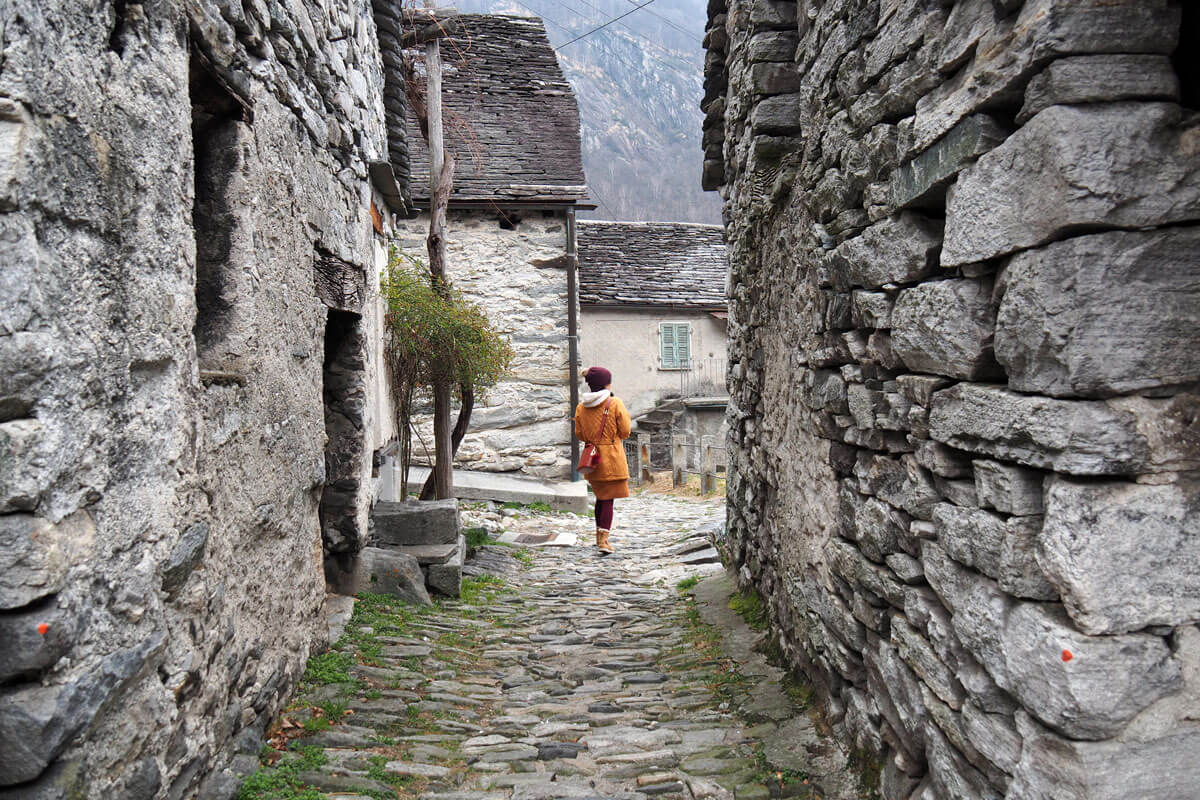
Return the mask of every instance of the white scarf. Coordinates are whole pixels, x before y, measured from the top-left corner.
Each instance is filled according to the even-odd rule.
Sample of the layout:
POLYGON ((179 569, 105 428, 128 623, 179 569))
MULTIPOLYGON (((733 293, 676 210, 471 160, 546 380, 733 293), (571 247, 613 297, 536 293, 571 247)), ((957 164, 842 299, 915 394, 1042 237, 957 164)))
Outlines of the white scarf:
POLYGON ((605 389, 593 392, 584 392, 581 397, 582 403, 585 407, 590 408, 597 407, 612 395, 610 389, 605 389))

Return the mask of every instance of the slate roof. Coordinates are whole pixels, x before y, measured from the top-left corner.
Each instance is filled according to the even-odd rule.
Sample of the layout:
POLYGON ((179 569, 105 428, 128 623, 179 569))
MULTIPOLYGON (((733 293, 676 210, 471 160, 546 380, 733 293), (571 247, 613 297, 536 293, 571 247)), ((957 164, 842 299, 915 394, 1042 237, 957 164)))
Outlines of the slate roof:
POLYGON ((580 276, 580 302, 584 305, 620 306, 658 306, 715 310, 726 308, 727 255, 723 226, 664 222, 607 222, 579 221, 577 233, 580 276))
MULTIPOLYGON (((560 67, 541 19, 502 15, 463 14, 461 31, 442 40, 441 51, 446 70, 443 80, 446 143, 456 162, 452 202, 482 200, 566 203, 587 198, 581 151, 579 114, 575 96, 560 67)), ((412 197, 428 202, 429 153, 413 113, 408 110, 408 139, 412 197)))

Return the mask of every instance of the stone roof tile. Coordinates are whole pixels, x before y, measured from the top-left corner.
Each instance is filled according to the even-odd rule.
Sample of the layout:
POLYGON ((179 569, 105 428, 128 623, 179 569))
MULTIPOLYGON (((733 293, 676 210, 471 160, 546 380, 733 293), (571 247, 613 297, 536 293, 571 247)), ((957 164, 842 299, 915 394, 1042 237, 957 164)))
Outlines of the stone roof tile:
POLYGON ((580 221, 577 234, 580 268, 580 302, 585 305, 627 305, 714 309, 726 309, 727 257, 723 226, 667 222, 608 222, 580 221))
MULTIPOLYGON (((441 41, 445 72, 443 82, 446 142, 456 161, 452 202, 473 200, 570 202, 587 197, 581 151, 579 115, 573 90, 565 79, 541 19, 501 15, 463 14, 461 31, 441 41)), ((415 199, 428 201, 429 150, 418 132, 408 140, 412 168, 411 191, 415 199)), ((408 130, 419 132, 415 118, 409 110, 408 130)))

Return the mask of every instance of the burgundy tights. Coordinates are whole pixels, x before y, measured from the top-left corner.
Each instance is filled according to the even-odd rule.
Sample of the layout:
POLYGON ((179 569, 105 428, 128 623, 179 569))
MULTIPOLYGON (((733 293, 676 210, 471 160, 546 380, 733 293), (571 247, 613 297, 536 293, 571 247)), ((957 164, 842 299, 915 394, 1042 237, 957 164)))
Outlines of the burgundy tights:
POLYGON ((597 499, 595 505, 595 516, 597 529, 610 530, 613 521, 614 503, 612 499, 603 500, 597 499))

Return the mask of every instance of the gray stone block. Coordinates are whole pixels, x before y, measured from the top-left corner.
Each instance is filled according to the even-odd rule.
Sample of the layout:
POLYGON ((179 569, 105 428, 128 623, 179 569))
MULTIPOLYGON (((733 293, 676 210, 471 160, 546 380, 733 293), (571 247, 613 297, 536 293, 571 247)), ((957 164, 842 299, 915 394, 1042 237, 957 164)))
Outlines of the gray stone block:
POLYGON ((975 114, 962 120, 942 138, 914 158, 897 168, 890 181, 891 202, 897 208, 919 208, 925 206, 940 207, 944 201, 945 190, 957 174, 1004 140, 1009 132, 987 114, 975 114))
POLYGON ((751 27, 757 31, 765 29, 794 30, 797 24, 797 4, 792 0, 752 0, 749 10, 749 18, 751 27))
POLYGON ((856 290, 852 292, 852 319, 854 326, 863 328, 889 329, 891 325, 891 316, 895 298, 885 293, 856 290))
POLYGON ((1019 101, 1022 88, 1039 63, 1058 56, 1105 53, 1172 53, 1178 40, 1179 11, 1166 0, 1109 3, 1102 0, 1037 0, 1019 5, 1011 0, 960 3, 966 16, 958 16, 946 26, 947 38, 938 69, 948 73, 961 64, 964 69, 917 101, 913 125, 913 149, 919 151, 936 141, 964 117, 993 106, 1019 101))
POLYGON ((1076 56, 1055 60, 1031 80, 1025 91, 1025 100, 1016 120, 1021 125, 1040 111, 1052 105, 1109 102, 1135 99, 1176 101, 1179 97, 1179 82, 1169 58, 1164 55, 1110 54, 1076 56))
POLYGON ((932 440, 922 440, 917 443, 914 455, 918 463, 936 475, 945 478, 970 478, 973 474, 973 462, 969 455, 932 440))
POLYGON ((207 523, 201 522, 190 526, 183 532, 162 569, 162 589, 169 594, 182 587, 191 573, 203 558, 209 535, 209 527, 207 523))
POLYGON ((31 511, 36 509, 46 476, 42 475, 45 459, 39 457, 37 452, 43 441, 43 427, 40 421, 33 419, 19 419, 0 423, 0 464, 11 465, 23 464, 23 469, 6 469, 0 472, 0 513, 9 513, 17 511, 31 511))
POLYGON ((944 663, 955 670, 955 676, 973 700, 988 712, 997 713, 1011 713, 1016 704, 996 683, 962 643, 954 631, 952 616, 932 589, 924 587, 906 587, 903 609, 907 618, 924 636, 944 663))
POLYGON ((802 149, 803 143, 800 137, 760 135, 754 137, 751 143, 751 158, 756 168, 777 164, 784 156, 802 149))
POLYGON ((1014 772, 1010 796, 1036 800, 1127 800, 1135 797, 1139 800, 1178 800, 1194 797, 1200 782, 1200 737, 1190 728, 1167 732, 1142 740, 1092 742, 1070 740, 1045 729, 1027 714, 1019 711, 1016 716, 1017 726, 1023 741, 1020 760, 1014 772))
POLYGON ((782 135, 797 133, 801 130, 802 97, 798 94, 782 94, 766 97, 755 105, 750 115, 751 129, 755 135, 763 134, 782 135))
POLYGON ((381 545, 420 545, 453 544, 459 540, 459 518, 457 501, 453 499, 431 501, 378 502, 371 512, 374 539, 381 545))
POLYGON ((841 577, 851 584, 861 586, 878 597, 899 608, 904 606, 905 587, 887 567, 875 564, 866 559, 853 545, 835 538, 828 541, 830 571, 841 577))
POLYGON ((1042 522, 1042 517, 1012 517, 1005 519, 987 511, 942 503, 934 507, 934 521, 938 529, 938 540, 949 555, 960 563, 976 569, 997 581, 1003 590, 1017 597, 1041 600, 1057 600, 1058 594, 1038 565, 1036 557, 1036 541, 1042 522))
POLYGON ((989 713, 974 702, 967 702, 962 708, 962 722, 965 733, 974 748, 989 762, 1004 772, 1012 775, 1016 767, 1021 754, 1022 742, 1012 715, 1000 713, 989 713))
POLYGON ((923 759, 924 739, 924 724, 929 715, 922 698, 920 681, 900 656, 896 649, 887 642, 880 640, 862 653, 867 676, 867 685, 881 714, 897 736, 897 744, 918 763, 923 759))
POLYGON ((364 592, 389 595, 414 604, 429 605, 431 601, 425 586, 425 579, 416 558, 393 550, 368 546, 356 554, 333 554, 326 559, 326 578, 332 590, 338 594, 356 595, 364 592))
POLYGON ((1187 143, 1195 136, 1200 120, 1182 120, 1180 107, 1168 104, 1132 103, 1097 106, 1054 106, 1045 110, 962 173, 948 193, 945 238, 940 261, 945 268, 980 261, 1050 242, 1082 227, 1137 228, 1200 219, 1200 168, 1187 143))
POLYGON ((750 87, 754 94, 763 96, 788 94, 797 92, 801 87, 801 75, 796 65, 791 63, 759 63, 751 65, 750 74, 750 87))
POLYGON ((461 582, 466 549, 466 542, 465 537, 460 537, 457 551, 448 561, 438 564, 432 564, 427 569, 426 579, 428 588, 441 595, 458 598, 461 594, 461 582))
POLYGON ((1146 232, 1114 232, 1078 237, 1015 255, 1005 272, 1005 290, 998 314, 995 340, 996 356, 1007 369, 1011 389, 1060 396, 1105 397, 1200 380, 1200 257, 1200 229, 1188 227, 1146 232), (1120 287, 1120 302, 1114 302, 1114 287, 1120 287))
POLYGON ((900 375, 896 379, 899 390, 910 402, 923 406, 930 406, 934 392, 951 384, 950 380, 943 377, 924 375, 900 375))
POLYGON ((934 486, 938 493, 951 503, 962 508, 976 509, 980 506, 973 481, 964 479, 950 479, 934 476, 934 486))
POLYGON ((765 31, 751 36, 748 47, 748 59, 751 63, 766 62, 792 62, 799 39, 798 34, 793 31, 765 31))
POLYGON ((1002 513, 1018 515, 1034 515, 1042 513, 1043 505, 1042 495, 1045 473, 985 459, 978 459, 974 461, 973 472, 977 497, 982 506, 992 508, 1002 513))
POLYGON ((8 682, 17 677, 30 677, 54 665, 74 644, 83 626, 75 616, 52 601, 0 616, 0 641, 5 643, 0 649, 0 682, 8 682), (43 624, 45 632, 41 632, 43 624))
POLYGON ((59 591, 65 584, 67 572, 75 561, 90 553, 97 531, 87 511, 79 511, 57 523, 28 514, 13 514, 0 516, 0 609, 18 608, 59 591))
POLYGON ((989 784, 986 777, 969 763, 963 754, 953 746, 940 728, 931 720, 926 720, 924 734, 926 744, 926 755, 933 786, 939 798, 958 798, 976 800, 1002 800, 1005 792, 989 784))
POLYGON ((893 346, 905 365, 915 371, 976 380, 1000 375, 992 349, 996 318, 991 298, 992 288, 990 280, 954 279, 927 283, 900 292, 891 317, 893 346))
POLYGON ((933 506, 941 499, 933 484, 932 476, 909 454, 898 459, 885 456, 861 454, 855 466, 855 476, 859 482, 859 489, 864 493, 874 495, 920 519, 931 519, 933 506))
POLYGON ((1000 687, 1011 693, 1032 715, 1055 730, 1071 738, 1094 740, 1115 736, 1133 717, 1159 699, 1178 691, 1183 684, 1179 665, 1172 658, 1170 649, 1161 637, 1144 634, 1092 637, 1075 630, 1062 606, 1056 604, 1020 602, 1003 592, 994 582, 955 563, 936 543, 924 542, 923 559, 928 581, 952 613, 955 633, 1000 687))
POLYGON ((1056 476, 1048 480, 1046 520, 1038 540, 1038 559, 1052 583, 1059 589, 1071 618, 1080 629, 1091 634, 1110 634, 1139 630, 1152 625, 1180 625, 1200 619, 1200 480, 1186 477, 1165 485, 1145 485, 1122 482, 1087 483, 1056 476))
POLYGON ((70 682, 46 686, 38 684, 17 686, 0 692, 0 787, 35 779, 121 692, 164 648, 166 639, 163 633, 155 633, 138 645, 111 655, 70 682))
POLYGON ((966 696, 964 689, 955 676, 954 671, 941 660, 929 642, 900 615, 893 614, 891 626, 891 642, 901 657, 939 699, 953 709, 957 710, 961 708, 966 696))
POLYGON ((1034 467, 1078 475, 1103 475, 1190 470, 1200 468, 1200 432, 1186 422, 1200 412, 1200 396, 1184 394, 1162 399, 1134 397, 1100 401, 1072 401, 1017 394, 997 387, 961 383, 935 394, 930 415, 930 437, 954 447, 1034 467))
POLYGON ((857 287, 872 289, 891 283, 906 283, 919 280, 933 274, 937 267, 942 235, 942 222, 910 212, 902 212, 866 228, 861 234, 838 245, 830 255, 826 266, 833 286, 841 290, 857 287))

